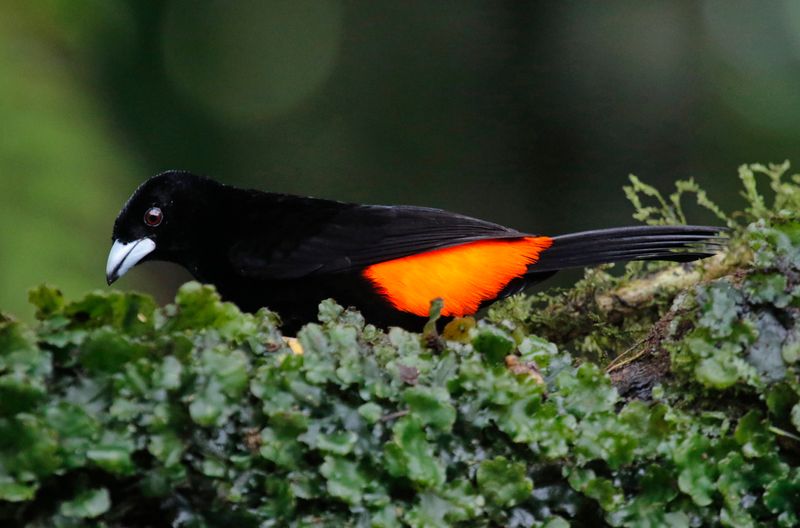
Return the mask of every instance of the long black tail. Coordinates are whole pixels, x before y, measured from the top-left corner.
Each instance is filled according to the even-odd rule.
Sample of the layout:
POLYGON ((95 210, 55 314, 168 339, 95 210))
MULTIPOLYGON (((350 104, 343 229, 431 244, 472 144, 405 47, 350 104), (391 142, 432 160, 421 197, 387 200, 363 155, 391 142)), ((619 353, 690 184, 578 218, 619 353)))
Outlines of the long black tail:
POLYGON ((540 258, 530 269, 532 273, 557 271, 563 269, 634 260, 663 260, 685 262, 706 258, 718 252, 724 245, 725 239, 720 236, 726 230, 719 227, 678 225, 680 226, 643 226, 612 228, 582 232, 554 237, 552 246, 541 253, 540 258))

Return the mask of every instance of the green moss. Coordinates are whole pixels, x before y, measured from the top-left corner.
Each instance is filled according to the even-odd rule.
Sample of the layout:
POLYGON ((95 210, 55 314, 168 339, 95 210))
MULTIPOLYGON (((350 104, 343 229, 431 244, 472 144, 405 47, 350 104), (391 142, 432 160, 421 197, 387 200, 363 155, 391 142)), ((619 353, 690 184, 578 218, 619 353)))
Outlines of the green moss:
POLYGON ((305 353, 297 356, 284 343, 268 310, 250 316, 221 301, 213 289, 190 282, 179 291, 175 303, 159 309, 147 296, 100 291, 70 303, 56 290, 42 286, 30 295, 41 322, 32 329, 8 317, 0 318, 0 524, 40 526, 146 526, 173 523, 184 526, 550 526, 611 524, 616 526, 795 525, 800 497, 800 344, 800 222, 797 176, 785 181, 786 166, 742 168, 748 208, 742 214, 724 215, 693 182, 680 182, 676 193, 665 198, 636 179, 628 193, 638 205, 637 216, 651 223, 684 219, 680 199, 690 193, 732 227, 730 252, 719 272, 698 264, 696 282, 684 291, 658 290, 637 310, 622 315, 597 300, 665 269, 663 264, 629 265, 622 277, 594 269, 574 289, 513 299, 492 308, 486 320, 458 320, 440 335, 432 323, 422 335, 397 329, 384 333, 330 300, 321 304, 319 321, 298 333, 305 353), (663 352, 668 369, 648 402, 623 399, 604 367, 626 361, 633 352, 640 362, 663 352), (775 196, 771 203, 758 192, 756 177, 766 177, 775 196))

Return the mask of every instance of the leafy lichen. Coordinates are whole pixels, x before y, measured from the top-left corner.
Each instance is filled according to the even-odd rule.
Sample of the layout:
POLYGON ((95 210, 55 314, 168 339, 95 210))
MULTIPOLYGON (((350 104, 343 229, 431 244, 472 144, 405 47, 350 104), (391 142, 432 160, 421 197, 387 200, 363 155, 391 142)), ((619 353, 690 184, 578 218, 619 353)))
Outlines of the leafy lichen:
POLYGON ((30 294, 40 321, 33 330, 10 317, 0 317, 0 524, 15 526, 498 526, 701 526, 797 525, 800 495, 800 188, 797 176, 786 179, 787 166, 754 166, 740 170, 748 206, 743 213, 726 215, 692 181, 681 183, 667 199, 636 179, 628 191, 641 219, 654 223, 684 219, 680 198, 690 193, 732 228, 729 252, 715 262, 675 268, 662 264, 630 264, 622 276, 594 269, 574 289, 511 299, 493 308, 485 320, 455 320, 440 335, 433 323, 421 335, 394 328, 387 333, 368 325, 360 315, 326 300, 320 307, 320 323, 308 325, 297 335, 305 353, 297 355, 283 341, 272 313, 242 314, 208 287, 190 282, 179 291, 175 303, 159 309, 147 296, 100 291, 70 303, 54 288, 41 287, 30 294), (634 378, 643 401, 622 393, 620 371, 634 378), (771 203, 759 193, 756 177, 766 176, 774 197, 771 203), (646 379, 628 368, 644 364, 658 366, 646 379), (633 307, 606 299, 636 299, 633 307), (679 269, 680 281, 668 279, 679 269))

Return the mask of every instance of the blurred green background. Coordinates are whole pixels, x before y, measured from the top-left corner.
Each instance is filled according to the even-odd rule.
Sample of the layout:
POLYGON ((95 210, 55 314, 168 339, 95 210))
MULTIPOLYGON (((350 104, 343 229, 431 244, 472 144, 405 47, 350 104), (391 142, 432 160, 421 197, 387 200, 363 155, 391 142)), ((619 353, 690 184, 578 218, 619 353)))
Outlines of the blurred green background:
MULTIPOLYGON (((284 1, 0 0, 0 308, 30 318, 26 290, 42 281, 58 285, 70 296, 104 285, 104 270, 113 220, 132 190, 146 177, 166 169, 186 168, 236 185, 355 201, 428 205, 454 210, 535 232, 555 233, 631 223, 631 210, 620 190, 630 171, 667 190, 674 179, 693 176, 726 208, 738 206, 736 165, 749 161, 800 160, 800 1, 553 2, 288 0, 284 1)), ((150 291, 163 302, 188 275, 169 264, 146 264, 114 285, 150 291)), ((698 211, 690 220, 710 221, 698 211)))

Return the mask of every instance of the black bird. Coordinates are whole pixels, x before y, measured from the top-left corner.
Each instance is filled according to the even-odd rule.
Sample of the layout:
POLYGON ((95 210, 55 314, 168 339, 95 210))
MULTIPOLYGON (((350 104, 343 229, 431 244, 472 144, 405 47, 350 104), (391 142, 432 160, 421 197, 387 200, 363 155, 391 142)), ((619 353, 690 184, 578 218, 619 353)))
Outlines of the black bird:
POLYGON ((319 301, 332 297, 345 306, 355 306, 369 322, 382 326, 398 326, 419 330, 426 318, 431 300, 440 296, 444 301, 443 316, 461 316, 475 313, 480 308, 564 269, 631 260, 690 261, 710 256, 721 248, 720 228, 703 226, 644 226, 604 229, 552 237, 530 234, 455 213, 425 207, 364 205, 236 188, 186 172, 169 171, 150 178, 133 193, 115 221, 106 272, 109 285, 142 261, 157 260, 174 262, 186 267, 197 280, 215 285, 223 298, 250 312, 265 306, 281 314, 285 332, 293 333, 303 324, 316 319, 319 301))

